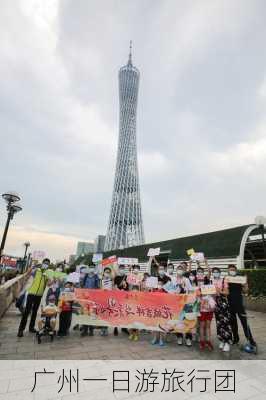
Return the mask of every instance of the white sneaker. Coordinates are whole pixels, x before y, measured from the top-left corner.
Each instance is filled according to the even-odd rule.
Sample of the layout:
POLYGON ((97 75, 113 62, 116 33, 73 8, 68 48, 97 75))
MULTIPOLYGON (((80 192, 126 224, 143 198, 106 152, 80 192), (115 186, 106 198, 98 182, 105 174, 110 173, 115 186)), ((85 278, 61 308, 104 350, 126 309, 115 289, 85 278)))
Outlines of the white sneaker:
POLYGON ((186 338, 185 341, 186 346, 191 347, 192 346, 192 342, 190 338, 186 338))
POLYGON ((220 342, 219 349, 221 350, 225 349, 224 348, 225 343, 224 342, 220 342))
POLYGON ((177 341, 178 345, 183 345, 183 338, 182 337, 178 337, 177 341))
POLYGON ((229 352, 230 350, 230 344, 229 343, 225 343, 223 349, 224 352, 229 352))

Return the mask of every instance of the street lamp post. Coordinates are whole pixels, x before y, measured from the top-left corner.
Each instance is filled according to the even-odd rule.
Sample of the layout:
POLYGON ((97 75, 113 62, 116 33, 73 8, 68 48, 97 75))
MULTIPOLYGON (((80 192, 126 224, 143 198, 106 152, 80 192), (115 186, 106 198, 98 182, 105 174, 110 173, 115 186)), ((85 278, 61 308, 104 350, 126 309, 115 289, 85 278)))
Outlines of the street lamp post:
POLYGON ((6 202, 7 204, 7 210, 8 214, 6 223, 1 243, 0 248, 0 261, 2 256, 2 255, 5 245, 7 235, 9 227, 10 222, 13 218, 15 213, 16 213, 22 210, 22 209, 21 205, 17 202, 20 200, 20 196, 17 193, 13 192, 7 192, 1 195, 6 202))
POLYGON ((26 259, 27 251, 30 246, 30 242, 25 242, 24 244, 25 248, 24 259, 26 259))

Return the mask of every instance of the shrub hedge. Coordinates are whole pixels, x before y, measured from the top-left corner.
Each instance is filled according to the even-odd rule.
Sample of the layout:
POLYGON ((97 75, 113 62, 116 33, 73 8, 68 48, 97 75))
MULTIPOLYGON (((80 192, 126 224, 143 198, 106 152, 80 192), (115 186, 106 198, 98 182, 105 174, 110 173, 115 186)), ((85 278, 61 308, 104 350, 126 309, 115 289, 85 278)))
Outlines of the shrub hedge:
POLYGON ((255 269, 249 270, 251 269, 245 269, 238 272, 243 275, 247 275, 248 279, 249 291, 249 295, 253 296, 254 297, 266 296, 266 269, 255 269))

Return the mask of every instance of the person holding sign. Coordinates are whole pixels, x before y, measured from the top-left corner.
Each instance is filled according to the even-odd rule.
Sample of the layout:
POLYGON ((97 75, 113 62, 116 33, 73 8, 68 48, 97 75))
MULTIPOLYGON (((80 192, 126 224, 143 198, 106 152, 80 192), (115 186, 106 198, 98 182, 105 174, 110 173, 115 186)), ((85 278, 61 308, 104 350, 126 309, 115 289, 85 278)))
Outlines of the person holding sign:
MULTIPOLYGON (((139 291, 141 290, 143 277, 140 273, 140 266, 138 265, 133 265, 132 267, 132 271, 127 277, 127 281, 129 285, 129 290, 135 291, 139 291)), ((137 329, 130 329, 129 332, 129 340, 136 341, 140 340, 139 339, 139 330, 137 329)))
MULTIPOLYGON (((175 279, 176 293, 179 294, 185 294, 190 292, 191 290, 191 284, 189 280, 186 276, 187 269, 187 265, 183 263, 179 264, 181 265, 178 265, 176 273, 177 273, 176 280, 175 279)), ((191 347, 192 345, 192 333, 188 331, 185 335, 185 342, 186 346, 191 347)), ((184 334, 182 333, 177 333, 177 342, 179 346, 183 345, 184 341, 184 334)))
MULTIPOLYGON (((128 291, 129 290, 129 286, 127 281, 127 277, 126 273, 125 266, 121 264, 119 267, 118 274, 115 276, 114 281, 114 285, 115 289, 128 291)), ((117 336, 118 334, 118 329, 116 326, 114 329, 114 336, 117 336)), ((124 328, 121 328, 122 332, 129 334, 128 329, 124 328)))
MULTIPOLYGON (((85 273, 81 283, 81 288, 90 289, 99 289, 100 287, 100 280, 96 272, 96 268, 93 264, 88 267, 88 272, 85 273)), ((89 337, 94 335, 94 328, 93 326, 83 325, 81 328, 81 336, 87 336, 89 333, 89 337)))
MULTIPOLYGON (((200 334, 200 350, 203 351, 206 347, 210 351, 214 350, 211 341, 211 323, 213 316, 216 304, 214 299, 212 295, 205 295, 201 293, 200 296, 200 315, 198 318, 199 322, 200 334)), ((210 285, 210 270, 208 270, 208 276, 205 276, 203 267, 198 267, 196 274, 196 278, 198 287, 204 289, 204 285, 210 285)))
POLYGON ((213 276, 212 282, 216 289, 216 299, 215 297, 216 302, 215 315, 216 320, 217 336, 220 341, 219 349, 225 352, 230 351, 230 344, 232 340, 232 331, 230 323, 230 312, 228 300, 228 296, 229 292, 228 285, 227 281, 221 277, 221 270, 217 267, 212 268, 212 278, 213 276))
MULTIPOLYGON (((59 321, 59 329, 57 334, 59 337, 63 337, 68 335, 72 320, 72 314, 73 300, 68 299, 68 295, 74 292, 73 282, 66 282, 64 286, 64 289, 60 295, 58 307, 60 312, 59 321)), ((69 297, 73 297, 74 296, 69 296, 69 297)))
MULTIPOLYGON (((112 271, 110 267, 106 267, 103 272, 103 275, 101 283, 101 288, 105 290, 112 290, 113 288, 113 284, 112 271)), ((108 327, 102 327, 100 332, 101 336, 108 336, 108 327)))
MULTIPOLYGON (((158 344, 161 347, 165 346, 165 342, 166 334, 163 332, 157 332, 155 331, 154 330, 152 339, 151 344, 154 345, 158 344)), ((152 289, 153 292, 166 293, 166 292, 163 287, 163 282, 158 280, 158 283, 157 288, 152 289)))
POLYGON ((253 337, 249 326, 247 320, 247 316, 245 308, 243 302, 243 294, 248 294, 248 286, 247 282, 245 283, 230 283, 230 277, 237 277, 237 269, 235 265, 228 265, 228 278, 229 294, 228 298, 229 302, 231 317, 231 324, 233 335, 233 344, 238 344, 239 342, 238 326, 237 319, 237 315, 240 320, 246 338, 248 342, 248 347, 249 345, 252 352, 256 347, 256 343, 253 337))

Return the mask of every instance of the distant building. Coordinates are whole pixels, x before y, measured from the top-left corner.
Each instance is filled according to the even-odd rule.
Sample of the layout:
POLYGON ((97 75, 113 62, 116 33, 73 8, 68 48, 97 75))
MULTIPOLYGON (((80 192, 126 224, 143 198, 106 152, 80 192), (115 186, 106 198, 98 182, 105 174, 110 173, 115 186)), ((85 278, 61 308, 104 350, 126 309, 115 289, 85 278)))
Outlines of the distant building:
POLYGON ((97 253, 102 253, 104 252, 105 240, 106 236, 104 235, 98 235, 96 239, 95 240, 95 246, 94 251, 97 253))
POLYGON ((77 258, 82 255, 87 255, 85 254, 93 253, 94 251, 94 243, 92 242, 78 242, 77 247, 76 256, 77 258))

